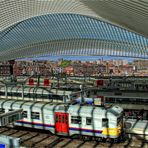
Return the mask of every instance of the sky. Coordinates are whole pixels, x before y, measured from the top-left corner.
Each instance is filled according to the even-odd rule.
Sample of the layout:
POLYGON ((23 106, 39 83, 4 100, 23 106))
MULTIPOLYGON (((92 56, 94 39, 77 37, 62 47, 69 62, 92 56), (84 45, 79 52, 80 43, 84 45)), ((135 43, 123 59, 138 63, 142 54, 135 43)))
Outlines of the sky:
POLYGON ((120 60, 118 59, 122 60, 126 60, 130 62, 134 60, 135 60, 135 58, 121 57, 106 56, 46 56, 42 57, 36 57, 32 58, 18 59, 21 60, 42 60, 57 61, 59 59, 71 60, 76 61, 74 60, 89 61, 93 61, 101 59, 106 60, 112 60, 110 59, 116 60, 120 60))

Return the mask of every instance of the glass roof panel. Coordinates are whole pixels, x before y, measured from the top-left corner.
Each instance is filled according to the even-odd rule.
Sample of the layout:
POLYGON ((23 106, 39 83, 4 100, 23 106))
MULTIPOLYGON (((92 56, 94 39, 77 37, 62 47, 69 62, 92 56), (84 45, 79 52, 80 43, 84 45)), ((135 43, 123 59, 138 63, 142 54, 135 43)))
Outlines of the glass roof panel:
MULTIPOLYGON (((111 53, 110 49, 114 48, 115 49, 113 54, 118 57, 119 53, 129 52, 129 56, 136 56, 140 53, 142 55, 147 58, 148 56, 148 39, 144 37, 124 29, 118 27, 100 20, 95 19, 85 16, 73 14, 47 14, 49 15, 44 15, 25 20, 14 25, 6 29, 0 33, 0 52, 2 53, 0 56, 6 56, 9 51, 16 53, 16 58, 19 58, 20 56, 19 50, 24 48, 24 57, 25 55, 25 49, 32 48, 29 46, 40 44, 47 42, 62 41, 62 40, 66 41, 71 40, 93 40, 106 42, 106 45, 101 45, 97 47, 95 43, 89 44, 82 48, 82 55, 83 53, 83 48, 90 48, 95 50, 88 50, 90 55, 92 51, 97 54, 96 48, 99 51, 102 47, 106 50, 102 53, 106 55, 111 53)), ((72 54, 80 54, 73 51, 72 54)), ((76 49, 81 47, 75 46, 76 49)), ((28 52, 26 49, 26 56, 28 55, 27 52, 28 52)))

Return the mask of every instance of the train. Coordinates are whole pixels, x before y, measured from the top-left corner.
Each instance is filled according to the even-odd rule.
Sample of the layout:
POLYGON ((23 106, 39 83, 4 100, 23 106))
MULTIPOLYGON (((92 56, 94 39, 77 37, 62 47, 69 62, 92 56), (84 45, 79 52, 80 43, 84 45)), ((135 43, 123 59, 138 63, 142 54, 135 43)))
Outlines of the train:
MULTIPOLYGON (((115 101, 113 105, 119 106, 124 109, 123 115, 124 127, 124 131, 126 134, 126 138, 135 138, 144 140, 148 140, 148 106, 143 104, 121 104, 116 102, 115 104, 115 101)), ((111 104, 108 104, 109 102, 104 102, 107 100, 105 100, 106 98, 102 96, 98 96, 95 98, 88 98, 84 97, 83 100, 86 103, 91 105, 95 105, 106 106, 106 107, 111 105, 112 104, 112 102, 110 102, 111 104)), ((82 102, 82 97, 81 99, 80 97, 75 100, 77 102, 75 103, 81 104, 82 102)))
POLYGON ((16 126, 21 126, 39 129, 42 129, 47 130, 54 134, 66 136, 82 135, 80 136, 84 137, 98 139, 105 139, 109 140, 118 141, 122 139, 123 127, 123 110, 122 108, 118 106, 114 106, 107 108, 106 108, 102 106, 94 106, 86 104, 80 104, 74 103, 69 104, 52 102, 39 102, 18 100, 6 99, 0 99, 0 107, 4 112, 8 112, 11 110, 23 109, 22 116, 22 120, 19 120, 13 124, 16 126))
MULTIPOLYGON (((124 117, 127 118, 127 117, 131 119, 137 119, 148 120, 148 104, 147 99, 141 99, 141 103, 139 97, 138 99, 133 97, 125 98, 127 97, 121 97, 121 98, 114 96, 107 97, 101 96, 95 96, 97 97, 87 98, 89 97, 84 97, 83 100, 85 103, 93 105, 107 106, 114 105, 121 106, 119 107, 123 108, 124 112, 124 117)), ((77 97, 79 98, 75 99, 75 103, 76 101, 78 104, 82 103, 82 99, 81 97, 77 97)))
POLYGON ((126 132, 129 138, 134 138, 142 140, 148 141, 148 120, 140 120, 134 119, 128 118, 130 119, 124 119, 124 123, 126 127, 126 132))
POLYGON ((126 111, 136 112, 135 111, 139 112, 143 112, 143 115, 145 112, 146 116, 146 120, 148 120, 148 98, 146 98, 147 96, 145 98, 143 97, 133 97, 119 96, 121 97, 117 96, 105 96, 104 99, 104 103, 107 104, 114 104, 118 105, 124 109, 124 113, 126 111))
POLYGON ((148 91, 148 85, 147 80, 142 79, 140 80, 131 79, 131 80, 125 77, 126 78, 120 79, 112 79, 112 78, 104 80, 105 79, 102 79, 96 80, 96 86, 101 88, 105 90, 129 90, 144 91, 148 91))
POLYGON ((58 89, 49 89, 41 87, 37 87, 25 86, 22 88, 22 86, 16 86, 11 85, 6 87, 6 86, 2 85, 4 86, 0 86, 0 98, 13 99, 20 100, 24 100, 41 101, 48 102, 52 100, 54 102, 69 102, 73 97, 73 99, 80 95, 80 91, 75 92, 62 90, 58 89))

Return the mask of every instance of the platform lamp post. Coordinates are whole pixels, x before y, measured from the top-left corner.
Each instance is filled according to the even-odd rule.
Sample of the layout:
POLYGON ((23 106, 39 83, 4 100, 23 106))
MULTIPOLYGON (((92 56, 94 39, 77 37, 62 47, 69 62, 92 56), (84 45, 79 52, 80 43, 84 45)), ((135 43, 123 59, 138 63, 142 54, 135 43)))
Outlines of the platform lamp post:
POLYGON ((5 84, 5 94, 6 100, 8 97, 8 95, 7 92, 8 94, 7 90, 8 86, 7 88, 7 84, 5 84))
POLYGON ((67 85, 67 77, 66 73, 63 73, 63 75, 65 79, 65 85, 67 85))
POLYGON ((15 60, 10 60, 8 61, 10 65, 10 75, 13 75, 13 66, 15 62, 15 60))
POLYGON ((84 97, 83 90, 84 92, 83 88, 83 85, 81 83, 80 87, 81 93, 81 100, 83 104, 84 102, 84 97))
POLYGON ((24 100, 24 83, 21 84, 22 88, 22 100, 24 100))
POLYGON ((58 90, 60 86, 58 85, 60 85, 59 82, 60 78, 60 74, 58 70, 57 75, 57 84, 58 90))
POLYGON ((55 72, 56 79, 57 77, 57 82, 56 93, 56 95, 59 89, 59 78, 60 80, 59 76, 60 78, 59 71, 57 69, 55 72))
POLYGON ((40 74, 38 74, 37 77, 37 87, 41 86, 40 85, 40 74))

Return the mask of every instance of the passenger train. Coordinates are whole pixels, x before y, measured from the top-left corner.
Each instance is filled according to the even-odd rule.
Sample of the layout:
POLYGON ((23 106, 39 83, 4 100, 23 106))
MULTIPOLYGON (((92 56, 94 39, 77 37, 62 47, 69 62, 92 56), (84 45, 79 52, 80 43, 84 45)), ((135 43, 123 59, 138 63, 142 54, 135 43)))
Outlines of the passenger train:
POLYGON ((49 89, 51 90, 44 88, 40 87, 36 87, 24 86, 24 88, 23 88, 20 86, 7 86, 7 88, 4 86, 0 86, 0 98, 14 99, 19 100, 26 100, 39 101, 43 101, 47 102, 51 101, 56 102, 69 102, 71 98, 75 99, 74 98, 80 95, 80 93, 79 91, 77 92, 68 91, 56 89, 49 89))
POLYGON ((97 139, 99 138, 113 140, 117 141, 118 138, 122 137, 123 125, 123 110, 121 107, 115 106, 108 108, 98 106, 94 106, 86 104, 68 104, 51 102, 37 102, 29 101, 6 99, 0 99, 0 106, 1 110, 7 112, 18 109, 23 109, 23 118, 22 120, 18 120, 15 124, 17 126, 22 126, 27 127, 47 130, 53 133, 54 134, 67 136, 80 135, 84 137, 87 137, 97 139))
POLYGON ((103 80, 105 79, 96 80, 97 86, 98 87, 99 87, 105 90, 129 90, 144 91, 148 91, 148 85, 147 80, 138 80, 132 79, 134 80, 125 79, 126 78, 122 79, 113 79, 103 80))
MULTIPOLYGON (((84 97, 83 100, 85 103, 93 105, 97 105, 104 106, 102 105, 106 106, 115 105, 119 106, 124 109, 124 117, 130 119, 144 120, 148 120, 148 102, 147 102, 148 100, 141 99, 141 101, 140 103, 140 99, 132 98, 133 97, 126 98, 122 97, 120 98, 115 96, 107 97, 102 96, 98 96, 95 98, 96 97, 90 98, 84 97)), ((75 102, 79 103, 78 104, 82 103, 82 98, 80 97, 76 99, 75 98, 75 102)))
POLYGON ((116 104, 120 106, 121 107, 126 110, 126 109, 137 110, 144 110, 148 112, 148 92, 139 92, 139 93, 136 91, 132 92, 128 91, 115 91, 105 90, 101 90, 94 88, 95 89, 91 89, 85 92, 85 93, 87 97, 85 98, 89 98, 89 101, 90 99, 93 104, 94 99, 98 97, 102 96, 103 103, 106 105, 114 104, 114 105, 116 104))

